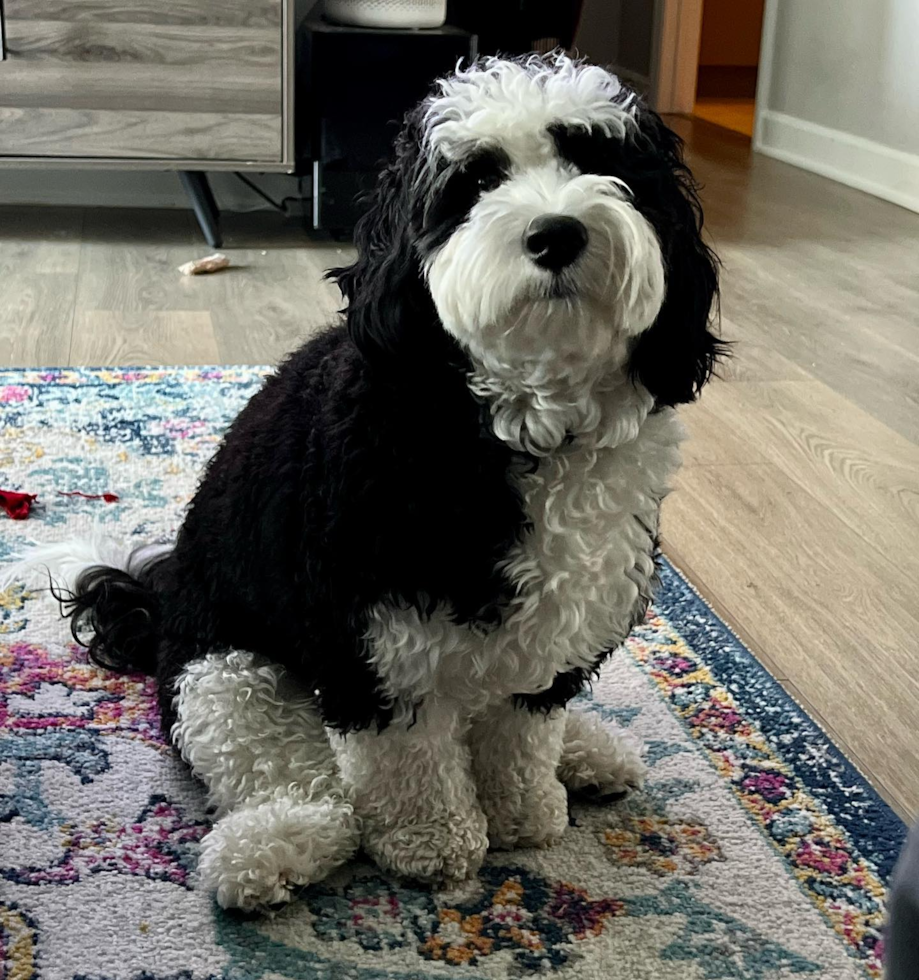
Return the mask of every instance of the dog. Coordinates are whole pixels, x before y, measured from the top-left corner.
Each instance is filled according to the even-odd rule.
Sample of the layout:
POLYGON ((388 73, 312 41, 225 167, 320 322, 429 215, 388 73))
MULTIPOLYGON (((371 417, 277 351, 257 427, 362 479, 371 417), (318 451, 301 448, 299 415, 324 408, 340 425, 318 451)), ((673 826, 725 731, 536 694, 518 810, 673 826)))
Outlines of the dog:
POLYGON ((452 882, 474 876, 489 847, 550 846, 566 831, 568 789, 615 793, 641 785, 644 767, 635 746, 568 705, 645 614, 654 588, 660 507, 679 465, 682 430, 674 406, 694 400, 725 349, 710 327, 718 285, 717 259, 702 239, 702 211, 678 138, 634 92, 602 68, 557 54, 509 60, 488 57, 445 77, 406 120, 355 233, 356 262, 331 272, 348 303, 341 319, 290 356, 237 417, 204 475, 174 545, 143 548, 124 558, 58 551, 56 565, 73 631, 103 668, 156 673, 165 724, 185 759, 206 784, 217 822, 202 844, 200 872, 223 906, 248 909, 276 905, 347 860, 360 845, 385 870, 423 881, 452 882))

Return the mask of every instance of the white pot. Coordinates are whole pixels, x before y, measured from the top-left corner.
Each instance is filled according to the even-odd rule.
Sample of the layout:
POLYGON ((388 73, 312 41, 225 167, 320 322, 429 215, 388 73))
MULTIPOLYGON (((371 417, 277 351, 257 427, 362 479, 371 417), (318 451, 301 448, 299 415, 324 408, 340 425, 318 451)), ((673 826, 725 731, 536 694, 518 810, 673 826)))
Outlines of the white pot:
POLYGON ((415 28, 433 28, 442 26, 446 18, 446 0, 326 0, 324 9, 327 19, 338 23, 362 27, 400 29, 415 28))

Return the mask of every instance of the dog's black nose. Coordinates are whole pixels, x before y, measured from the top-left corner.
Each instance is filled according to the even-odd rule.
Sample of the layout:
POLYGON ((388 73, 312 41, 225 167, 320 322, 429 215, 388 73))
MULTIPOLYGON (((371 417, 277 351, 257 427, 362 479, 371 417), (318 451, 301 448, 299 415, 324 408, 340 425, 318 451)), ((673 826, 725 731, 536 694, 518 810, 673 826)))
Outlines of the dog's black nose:
POLYGON ((583 251, 588 241, 588 230, 581 221, 569 216, 554 214, 546 214, 535 218, 529 223, 524 234, 524 247, 538 266, 556 273, 573 263, 583 251))

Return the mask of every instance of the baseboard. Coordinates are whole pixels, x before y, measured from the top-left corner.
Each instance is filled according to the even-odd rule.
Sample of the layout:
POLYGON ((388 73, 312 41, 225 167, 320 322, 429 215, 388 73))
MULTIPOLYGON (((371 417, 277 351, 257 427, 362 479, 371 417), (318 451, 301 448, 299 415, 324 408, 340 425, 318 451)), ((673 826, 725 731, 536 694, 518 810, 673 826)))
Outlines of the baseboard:
MULTIPOLYGON (((91 207, 189 208, 189 204, 177 175, 171 172, 23 169, 5 169, 0 169, 0 205, 37 205, 91 207)), ((220 207, 228 211, 246 211, 266 209, 271 206, 229 173, 214 173, 209 176, 214 193, 220 207)), ((297 194, 297 177, 284 174, 252 174, 245 174, 276 200, 297 194)), ((304 192, 308 187, 308 181, 304 180, 304 192)))
POLYGON ((755 151, 832 179, 919 213, 919 157, 860 137, 771 110, 764 110, 759 114, 754 144, 755 151))

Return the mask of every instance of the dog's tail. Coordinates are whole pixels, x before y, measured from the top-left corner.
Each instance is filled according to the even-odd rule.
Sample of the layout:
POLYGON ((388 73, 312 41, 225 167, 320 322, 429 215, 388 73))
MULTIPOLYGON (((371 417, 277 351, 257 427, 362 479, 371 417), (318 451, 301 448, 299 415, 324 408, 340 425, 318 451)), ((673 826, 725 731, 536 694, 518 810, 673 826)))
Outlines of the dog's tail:
POLYGON ((161 608, 155 584, 163 563, 172 551, 172 545, 148 545, 132 550, 95 531, 90 538, 29 547, 5 576, 44 581, 60 604, 64 615, 69 617, 72 634, 77 642, 86 647, 93 662, 107 669, 122 672, 134 671, 155 674, 160 640, 161 608))

